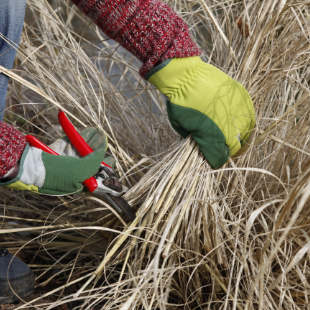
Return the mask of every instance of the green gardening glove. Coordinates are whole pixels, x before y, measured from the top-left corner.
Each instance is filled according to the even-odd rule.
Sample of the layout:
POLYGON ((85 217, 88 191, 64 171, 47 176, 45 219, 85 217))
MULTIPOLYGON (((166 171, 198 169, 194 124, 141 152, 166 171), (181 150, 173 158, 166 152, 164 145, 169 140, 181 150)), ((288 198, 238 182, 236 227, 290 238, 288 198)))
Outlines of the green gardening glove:
POLYGON ((168 98, 167 105, 167 109, 169 120, 176 131, 184 137, 191 135, 198 144, 200 149, 212 168, 219 168, 227 161, 229 157, 237 153, 250 134, 255 125, 255 113, 253 104, 247 91, 236 81, 215 67, 202 61, 200 57, 177 58, 167 61, 154 68, 148 75, 148 81, 157 87, 168 98))
POLYGON ((5 182, 1 182, 0 185, 21 190, 27 190, 43 194, 59 196, 81 192, 85 186, 81 183, 98 172, 100 165, 104 158, 107 147, 106 136, 97 133, 99 132, 93 128, 87 128, 82 134, 86 141, 95 151, 91 154, 82 158, 77 156, 68 140, 66 139, 60 139, 51 145, 52 149, 61 155, 59 156, 48 154, 37 148, 27 145, 23 153, 19 164, 18 175, 11 180, 5 182))

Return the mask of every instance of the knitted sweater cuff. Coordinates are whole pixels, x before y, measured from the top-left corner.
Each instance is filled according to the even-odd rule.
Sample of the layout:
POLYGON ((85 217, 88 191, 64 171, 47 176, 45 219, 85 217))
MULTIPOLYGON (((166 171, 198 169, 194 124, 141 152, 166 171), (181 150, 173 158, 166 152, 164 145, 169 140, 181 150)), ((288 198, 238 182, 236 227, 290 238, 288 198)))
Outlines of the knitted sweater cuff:
POLYGON ((0 179, 11 169, 16 166, 21 156, 26 145, 26 140, 23 134, 13 127, 3 122, 0 122, 0 179))
POLYGON ((142 61, 143 65, 139 73, 144 77, 153 67, 168 59, 195 56, 200 55, 200 50, 190 37, 189 30, 185 23, 170 7, 158 0, 71 0, 99 26, 103 32, 120 44, 142 61))

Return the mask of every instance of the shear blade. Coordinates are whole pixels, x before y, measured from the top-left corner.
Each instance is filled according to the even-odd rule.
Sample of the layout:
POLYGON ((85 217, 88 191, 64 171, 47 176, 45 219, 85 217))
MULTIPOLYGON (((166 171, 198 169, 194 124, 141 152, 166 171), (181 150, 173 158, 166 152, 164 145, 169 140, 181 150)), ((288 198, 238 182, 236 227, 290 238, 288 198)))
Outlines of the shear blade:
POLYGON ((135 219, 136 215, 134 211, 124 198, 117 196, 113 196, 109 194, 106 194, 102 196, 102 197, 122 218, 126 223, 132 222, 135 219))

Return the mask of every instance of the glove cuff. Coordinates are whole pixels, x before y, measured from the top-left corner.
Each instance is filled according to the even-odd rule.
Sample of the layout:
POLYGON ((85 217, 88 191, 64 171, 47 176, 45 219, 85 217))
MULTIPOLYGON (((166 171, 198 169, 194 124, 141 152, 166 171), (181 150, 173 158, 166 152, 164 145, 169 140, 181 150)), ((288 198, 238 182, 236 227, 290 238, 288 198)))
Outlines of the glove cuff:
POLYGON ((191 72, 195 72, 196 68, 200 66, 203 62, 200 56, 194 56, 192 57, 178 58, 170 59, 158 65, 148 72, 147 77, 148 81, 159 89, 163 93, 166 95, 169 95, 171 89, 173 91, 180 86, 185 76, 189 79, 191 72))
POLYGON ((149 80, 151 77, 164 68, 172 61, 172 59, 168 59, 164 61, 158 65, 154 67, 148 72, 147 72, 145 76, 146 80, 149 80))
POLYGON ((35 192, 38 192, 39 189, 38 186, 34 185, 33 186, 34 182, 30 181, 29 185, 25 183, 25 180, 33 179, 37 177, 44 181, 45 176, 44 174, 41 179, 40 177, 41 168, 40 170, 40 164, 37 159, 37 156, 32 156, 32 152, 33 150, 36 154, 36 150, 43 152, 39 150, 31 147, 27 143, 20 160, 19 165, 19 169, 18 173, 16 177, 5 182, 1 182, 0 185, 20 190, 27 190, 35 192), (29 161, 36 161, 36 169, 33 169, 29 163, 29 161), (32 172, 35 171, 35 173, 32 172))

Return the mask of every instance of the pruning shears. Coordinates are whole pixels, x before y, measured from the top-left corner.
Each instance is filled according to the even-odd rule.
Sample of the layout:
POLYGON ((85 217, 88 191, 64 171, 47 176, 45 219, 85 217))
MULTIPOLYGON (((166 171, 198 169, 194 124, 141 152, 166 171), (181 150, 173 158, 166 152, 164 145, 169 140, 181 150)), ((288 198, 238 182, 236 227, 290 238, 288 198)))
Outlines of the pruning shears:
MULTIPOLYGON (((128 189, 120 183, 117 178, 112 167, 104 162, 102 162, 96 175, 88 179, 83 182, 84 186, 92 193, 106 201, 122 218, 126 223, 133 221, 136 215, 134 211, 123 197, 121 197, 128 189)), ((58 116, 58 120, 71 143, 81 157, 88 155, 93 152, 93 150, 79 133, 63 111, 59 111, 58 116)), ((26 138, 27 142, 32 146, 54 155, 60 155, 53 150, 38 139, 31 135, 27 135, 26 138)))

